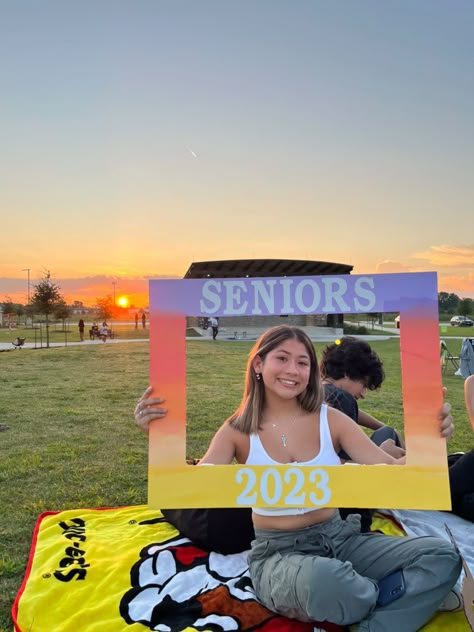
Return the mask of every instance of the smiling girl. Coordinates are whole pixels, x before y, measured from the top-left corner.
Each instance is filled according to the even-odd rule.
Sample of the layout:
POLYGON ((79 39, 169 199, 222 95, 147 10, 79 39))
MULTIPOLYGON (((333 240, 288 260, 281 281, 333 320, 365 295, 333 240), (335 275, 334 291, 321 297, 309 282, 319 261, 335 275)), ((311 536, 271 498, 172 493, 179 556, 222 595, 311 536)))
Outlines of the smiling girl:
MULTIPOLYGON (((360 516, 354 515, 344 522, 335 508, 326 508, 293 507, 253 507, 252 515, 256 534, 249 557, 250 573, 257 597, 268 609, 302 621, 327 621, 342 625, 355 624, 355 629, 362 631, 416 631, 425 623, 440 605, 456 581, 462 566, 459 557, 450 542, 432 537, 400 538, 360 532, 360 516), (379 587, 384 579, 398 570, 404 586, 391 602, 381 601, 379 587)), ((358 464, 404 464, 404 458, 395 459, 375 445, 347 416, 323 403, 324 393, 313 343, 301 329, 284 325, 272 328, 263 334, 253 347, 248 360, 242 401, 237 410, 217 431, 200 464, 230 464, 235 459, 239 464, 262 465, 288 464, 318 466, 342 465, 337 453, 342 449, 358 464)), ((151 389, 147 389, 135 409, 136 424, 147 432, 149 421, 165 417, 167 410, 162 407, 163 399, 150 397, 151 389)))

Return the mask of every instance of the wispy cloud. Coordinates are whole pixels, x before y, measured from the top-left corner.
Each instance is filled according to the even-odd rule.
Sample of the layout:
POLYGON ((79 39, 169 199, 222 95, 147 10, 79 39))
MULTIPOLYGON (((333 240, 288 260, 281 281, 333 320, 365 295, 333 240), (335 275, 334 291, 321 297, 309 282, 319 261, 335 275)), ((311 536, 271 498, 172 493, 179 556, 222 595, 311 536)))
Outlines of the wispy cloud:
POLYGON ((426 262, 437 267, 460 267, 467 268, 474 267, 474 246, 462 246, 441 245, 437 246, 431 246, 428 250, 414 254, 413 258, 426 262))
POLYGON ((376 272, 381 274, 388 273, 399 273, 412 272, 413 268, 404 264, 400 262, 389 260, 384 260, 376 265, 376 272))

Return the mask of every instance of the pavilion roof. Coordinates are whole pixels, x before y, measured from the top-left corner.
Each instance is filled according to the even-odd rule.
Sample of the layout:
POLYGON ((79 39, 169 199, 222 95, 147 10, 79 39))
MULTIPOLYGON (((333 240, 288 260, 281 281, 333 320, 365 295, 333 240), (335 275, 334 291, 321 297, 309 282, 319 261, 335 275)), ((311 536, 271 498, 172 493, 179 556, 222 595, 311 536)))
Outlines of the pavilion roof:
POLYGON ((183 278, 231 278, 254 277, 277 277, 331 275, 349 274, 354 269, 352 265, 331 262, 304 260, 282 259, 234 259, 226 260, 192 262, 183 278))

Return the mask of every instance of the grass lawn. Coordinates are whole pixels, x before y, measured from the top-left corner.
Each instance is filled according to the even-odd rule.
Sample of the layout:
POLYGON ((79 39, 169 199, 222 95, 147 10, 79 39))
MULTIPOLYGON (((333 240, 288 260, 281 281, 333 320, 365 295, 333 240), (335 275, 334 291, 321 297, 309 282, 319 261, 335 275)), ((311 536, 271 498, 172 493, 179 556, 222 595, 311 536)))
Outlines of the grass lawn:
MULTIPOLYGON (((10 608, 23 577, 35 521, 42 511, 70 508, 142 504, 146 502, 147 440, 134 426, 132 412, 136 400, 148 382, 148 343, 122 344, 104 344, 0 353, 0 380, 2 391, 0 406, 0 423, 9 427, 0 433, 0 632, 11 632, 10 608)), ((246 356, 251 346, 251 342, 188 341, 188 458, 201 456, 216 429, 235 408, 240 400, 246 356)), ((388 377, 380 392, 370 393, 362 408, 401 429, 401 404, 398 338, 387 341, 374 341, 373 346, 383 359, 388 377)), ((444 379, 455 414, 456 434, 449 447, 451 452, 473 448, 473 437, 463 404, 463 380, 449 371, 444 379)), ((461 340, 453 340, 449 346, 454 355, 458 355, 461 340)), ((322 351, 323 343, 316 343, 317 352, 322 351)))
POLYGON ((474 327, 454 327, 447 323, 440 323, 440 338, 451 337, 470 338, 474 338, 474 327))

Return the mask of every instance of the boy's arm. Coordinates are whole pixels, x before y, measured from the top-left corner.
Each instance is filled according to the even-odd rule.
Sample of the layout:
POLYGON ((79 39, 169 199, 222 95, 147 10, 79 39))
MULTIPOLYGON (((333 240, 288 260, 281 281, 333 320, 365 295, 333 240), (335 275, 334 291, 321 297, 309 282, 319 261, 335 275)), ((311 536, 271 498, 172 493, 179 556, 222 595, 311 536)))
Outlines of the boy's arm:
POLYGON ((363 426, 369 429, 376 430, 383 427, 385 424, 379 420, 360 409, 359 408, 358 421, 359 425, 363 426))
MULTIPOLYGON (((385 424, 376 418, 363 411, 359 409, 359 425, 360 425, 373 430, 376 430, 385 426, 385 424)), ((404 450, 405 447, 405 443, 402 437, 398 431, 394 430, 398 437, 399 443, 404 450)), ((385 449, 382 444, 383 449, 385 449)))

